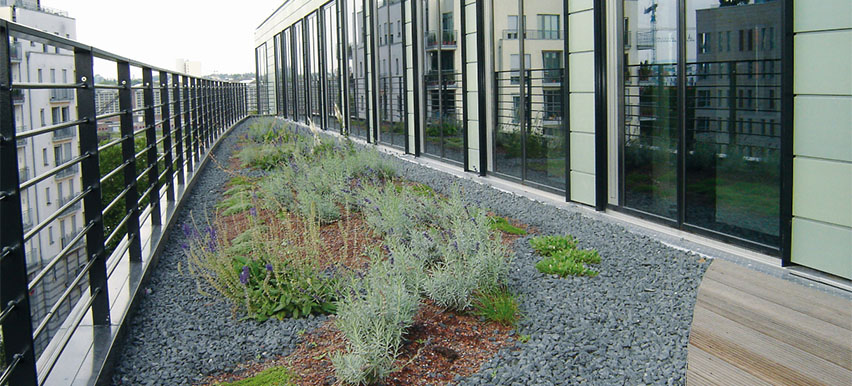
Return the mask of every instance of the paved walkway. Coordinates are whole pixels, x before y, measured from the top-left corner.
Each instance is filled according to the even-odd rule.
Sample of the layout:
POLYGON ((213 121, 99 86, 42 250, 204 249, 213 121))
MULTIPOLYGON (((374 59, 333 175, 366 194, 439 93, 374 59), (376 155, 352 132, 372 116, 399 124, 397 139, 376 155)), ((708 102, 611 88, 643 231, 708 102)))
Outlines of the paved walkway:
POLYGON ((700 286, 689 340, 687 382, 691 385, 715 384, 726 385, 757 384, 852 385, 852 301, 825 293, 755 271, 717 258, 710 266, 700 286))

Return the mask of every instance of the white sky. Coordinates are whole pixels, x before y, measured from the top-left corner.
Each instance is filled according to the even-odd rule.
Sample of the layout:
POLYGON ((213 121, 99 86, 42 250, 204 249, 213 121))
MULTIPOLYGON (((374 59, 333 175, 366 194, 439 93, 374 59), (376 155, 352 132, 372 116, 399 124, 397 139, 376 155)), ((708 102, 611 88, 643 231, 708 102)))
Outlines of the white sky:
MULTIPOLYGON (((254 72, 254 29, 285 0, 204 1, 200 0, 41 0, 41 6, 67 11, 71 17, 76 19, 77 41, 132 59, 162 68, 174 69, 177 57, 201 62, 204 75, 219 73, 241 73, 254 72)), ((114 73, 104 75, 115 78, 114 73)))

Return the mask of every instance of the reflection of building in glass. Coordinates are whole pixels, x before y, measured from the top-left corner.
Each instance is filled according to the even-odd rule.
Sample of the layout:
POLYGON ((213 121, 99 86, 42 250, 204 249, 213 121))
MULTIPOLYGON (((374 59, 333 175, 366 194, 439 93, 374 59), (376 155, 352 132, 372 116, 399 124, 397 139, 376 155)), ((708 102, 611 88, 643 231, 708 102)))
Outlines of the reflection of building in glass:
POLYGON ((696 10, 696 43, 697 59, 690 69, 695 88, 695 107, 694 126, 696 142, 715 144, 715 151, 719 157, 737 156, 749 161, 756 161, 777 155, 780 145, 781 50, 780 40, 783 5, 781 1, 767 1, 754 4, 696 10))

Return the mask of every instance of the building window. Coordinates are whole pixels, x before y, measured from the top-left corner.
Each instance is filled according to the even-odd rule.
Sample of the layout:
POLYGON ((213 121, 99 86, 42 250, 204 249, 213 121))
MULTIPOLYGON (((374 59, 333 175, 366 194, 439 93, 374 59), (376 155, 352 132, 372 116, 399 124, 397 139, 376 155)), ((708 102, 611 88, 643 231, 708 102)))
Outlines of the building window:
POLYGON ((38 83, 43 83, 43 73, 42 69, 37 69, 37 77, 38 83))
POLYGON ((699 33, 698 36, 698 53, 701 54, 705 54, 710 52, 709 47, 710 49, 709 34, 710 33, 699 33))
POLYGON ((53 124, 57 124, 62 122, 61 117, 61 111, 59 107, 53 107, 51 110, 52 118, 52 122, 53 124))
POLYGON ((507 18, 507 29, 505 35, 506 39, 518 39, 518 15, 509 15, 507 18))
POLYGON ((45 190, 46 203, 47 205, 51 205, 51 200, 50 187, 46 187, 45 190))
POLYGON ((43 148, 43 165, 48 167, 49 163, 47 149, 45 148, 43 148))
MULTIPOLYGON (((520 58, 518 54, 510 54, 510 70, 520 70, 520 58)), ((511 84, 519 84, 519 71, 511 71, 511 84)), ((525 69, 531 69, 531 54, 525 54, 525 69)))
POLYGON ((540 14, 537 15, 540 37, 541 39, 550 40, 556 40, 560 39, 560 15, 540 14))
POLYGON ((544 71, 543 78, 543 83, 560 83, 562 75, 562 51, 542 51, 542 58, 544 71))
POLYGON ((42 107, 42 109, 40 109, 40 123, 42 127, 45 126, 45 111, 42 107))
POLYGON ((547 89, 543 90, 544 104, 544 120, 555 121, 561 121, 562 117, 562 91, 559 89, 547 89))
POLYGON ((49 226, 48 229, 48 236, 49 244, 54 244, 54 238, 52 228, 52 226, 49 226))

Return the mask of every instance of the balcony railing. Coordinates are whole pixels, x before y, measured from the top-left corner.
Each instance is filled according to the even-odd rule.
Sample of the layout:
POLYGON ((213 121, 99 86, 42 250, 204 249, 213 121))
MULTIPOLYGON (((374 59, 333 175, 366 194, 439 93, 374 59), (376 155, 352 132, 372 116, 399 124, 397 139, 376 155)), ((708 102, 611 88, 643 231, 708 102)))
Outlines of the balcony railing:
POLYGON ((22 211, 22 215, 23 227, 25 232, 32 228, 33 224, 33 215, 32 210, 28 209, 22 211))
POLYGON ((23 104, 26 100, 24 91, 22 90, 12 90, 11 95, 14 104, 23 104))
MULTIPOLYGON (((107 332, 125 323, 129 306, 141 289, 141 279, 156 260, 155 252, 174 222, 177 209, 223 134, 246 117, 246 85, 200 78, 159 68, 46 32, 0 19, 0 53, 0 64, 7 75, 12 72, 10 57, 16 53, 14 38, 35 40, 67 51, 73 55, 75 79, 67 84, 52 84, 15 82, 0 89, 11 100, 22 100, 23 90, 50 90, 52 100, 78 100, 76 119, 33 129, 15 125, 13 114, 0 114, 0 138, 15 138, 21 142, 36 137, 66 138, 76 135, 79 139, 79 155, 64 159, 40 174, 31 176, 28 170, 19 173, 29 179, 10 179, 9 169, 27 167, 18 163, 18 147, 0 146, 0 213, 4 214, 1 246, 3 267, 34 267, 27 273, 25 269, 4 271, 0 296, 8 301, 0 304, 0 324, 4 332, 14 331, 15 335, 0 335, 0 384, 22 386, 108 383, 107 365, 116 335, 107 332), (39 182, 71 175, 79 176, 79 192, 61 197, 37 220, 29 210, 22 211, 21 195, 6 193, 38 188, 39 182), (23 250, 42 233, 61 228, 62 214, 83 209, 75 222, 85 224, 79 231, 60 235, 61 250, 50 258, 32 265, 37 252, 23 250), (53 284, 55 269, 70 258, 83 254, 87 263, 60 285, 67 290, 54 299, 28 297, 32 289, 53 284), (134 130, 134 120, 118 112, 96 112, 96 91, 108 89, 118 91, 121 111, 133 110, 144 116, 144 126, 134 130), (98 144, 97 122, 119 116, 121 137, 98 144), (95 84, 94 60, 112 62, 118 78, 116 84, 95 84), (121 192, 101 190, 107 181, 120 181, 121 192), (131 74, 141 73, 142 83, 131 87, 131 74), (79 347, 102 347, 108 350, 82 350, 84 357, 80 357, 79 347), (144 139, 145 147, 137 154, 136 139, 144 139), (143 93, 138 104, 132 105, 136 91, 143 93), (112 162, 102 156, 110 152, 117 155, 112 162), (147 176, 147 185, 136 185, 142 176, 147 176), (108 288, 124 288, 120 297, 108 288), (89 288, 81 296, 74 288, 89 288), (114 213, 120 213, 119 220, 108 220, 114 213), (155 120, 155 109, 165 118, 155 120), (155 103, 155 93, 162 100, 155 103)), ((36 192, 40 198, 47 192, 36 192)))
POLYGON ((20 182, 26 182, 30 177, 29 171, 29 167, 24 166, 26 167, 23 167, 19 168, 19 178, 20 182))
POLYGON ((443 49, 451 49, 457 47, 457 35, 455 30, 446 30, 442 31, 429 31, 426 35, 426 49, 437 49, 439 46, 443 49))
POLYGON ((53 132, 53 140, 62 140, 72 138, 78 133, 75 127, 68 127, 66 128, 58 129, 53 132))
MULTIPOLYGON (((54 178, 59 179, 64 178, 78 173, 79 169, 79 164, 74 164, 62 169, 57 171, 54 178)), ((66 161, 57 162, 57 165, 61 165, 67 163, 71 161, 71 159, 64 160, 66 161)))
POLYGON ((75 90, 71 89, 51 89, 50 92, 50 102, 57 102, 70 101, 74 100, 76 94, 75 90))
MULTIPOLYGON (((562 30, 541 30, 527 29, 524 35, 524 40, 561 40, 563 35, 562 30)), ((514 40, 518 39, 519 31, 518 29, 507 29, 502 32, 503 39, 510 40, 514 40)))

